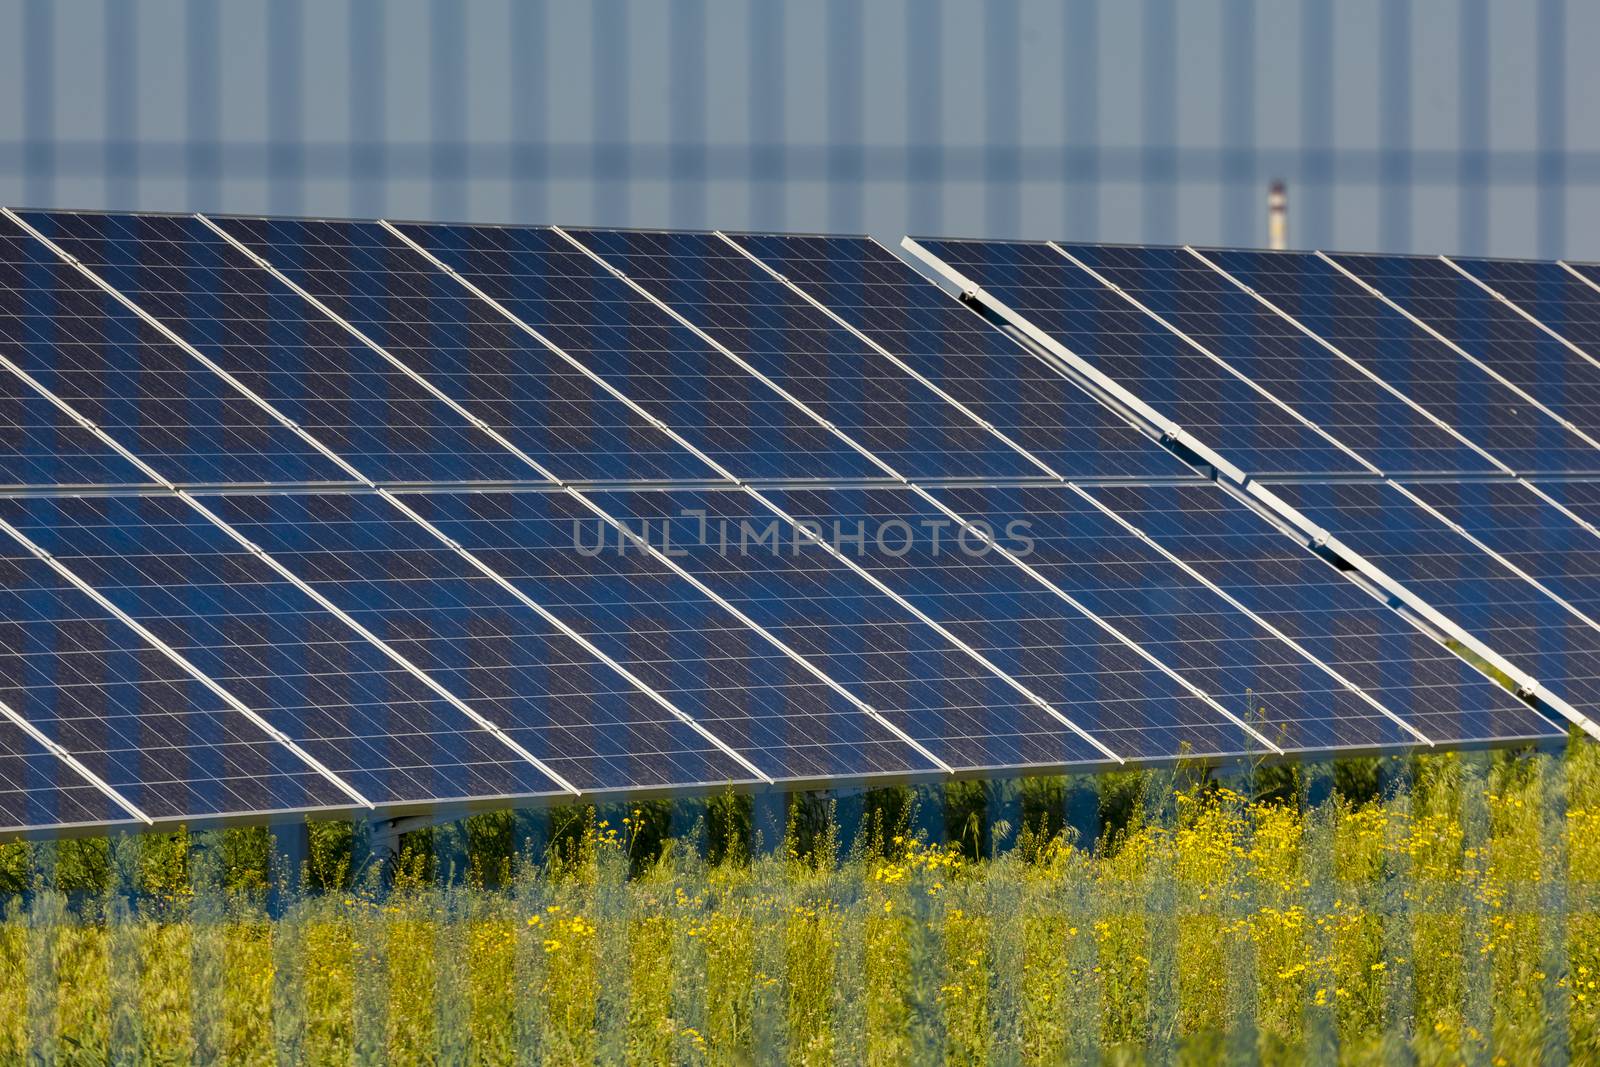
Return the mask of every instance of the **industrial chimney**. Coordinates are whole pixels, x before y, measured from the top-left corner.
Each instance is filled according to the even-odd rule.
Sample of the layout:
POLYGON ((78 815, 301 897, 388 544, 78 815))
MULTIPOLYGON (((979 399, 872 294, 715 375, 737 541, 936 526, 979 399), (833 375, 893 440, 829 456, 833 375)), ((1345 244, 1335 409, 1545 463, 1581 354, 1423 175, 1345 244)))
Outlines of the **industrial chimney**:
POLYGON ((1274 250, 1284 250, 1287 246, 1287 203, 1285 182, 1280 179, 1272 182, 1269 188, 1268 201, 1269 224, 1268 229, 1269 247, 1274 250))

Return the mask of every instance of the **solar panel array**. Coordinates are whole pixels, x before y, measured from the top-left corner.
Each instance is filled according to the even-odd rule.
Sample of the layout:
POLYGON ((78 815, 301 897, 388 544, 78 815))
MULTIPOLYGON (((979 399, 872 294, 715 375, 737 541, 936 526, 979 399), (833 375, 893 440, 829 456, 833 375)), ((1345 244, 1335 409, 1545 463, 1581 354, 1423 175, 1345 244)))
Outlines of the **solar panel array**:
POLYGON ((1600 284, 1584 267, 939 241, 912 248, 967 288, 976 316, 903 259, 868 238, 11 211, 0 218, 0 598, 0 828, 13 832, 330 813, 383 814, 711 788, 778 789, 1111 767, 1132 763, 1550 741, 1600 706, 1600 604, 1595 604, 1600 418, 1588 395, 1600 284))

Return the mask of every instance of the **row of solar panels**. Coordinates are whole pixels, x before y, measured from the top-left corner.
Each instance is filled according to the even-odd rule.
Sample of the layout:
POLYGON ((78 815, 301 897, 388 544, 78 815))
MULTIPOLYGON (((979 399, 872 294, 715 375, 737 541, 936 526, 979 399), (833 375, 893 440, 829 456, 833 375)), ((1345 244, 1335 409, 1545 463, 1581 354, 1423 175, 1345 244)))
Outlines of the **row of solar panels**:
MULTIPOLYGON (((1374 353, 1402 344, 1476 370, 1518 399, 1510 410, 1470 379, 1426 370, 1481 442, 1359 369, 1349 338, 1313 340, 1249 292, 1182 250, 1081 249, 940 243, 933 252, 980 279, 992 312, 1052 341, 1042 356, 1018 346, 866 239, 8 212, 0 223, 0 403, 8 430, 0 454, 5 609, 0 610, 0 819, 11 829, 412 806, 731 783, 769 785, 1115 764, 1127 760, 1551 738, 1593 706, 1584 683, 1600 666, 1580 571, 1526 547, 1530 520, 1577 555, 1591 551, 1580 482, 1534 490, 1511 474, 1600 473, 1582 405, 1515 384, 1483 354, 1366 290, 1374 353), (1275 489, 1408 583, 1414 626, 1263 521, 1260 488, 1210 486, 1154 439, 1226 457, 1252 475, 1472 474, 1474 485, 1412 485, 1433 510, 1381 483, 1275 489), (1526 704, 1446 650, 1442 639, 1528 691, 1526 704), (1443 525, 1449 506, 1488 532, 1443 525), (1393 340, 1397 320, 1428 340, 1393 340)), ((1350 328, 1350 292, 1294 305, 1325 328, 1350 328)))

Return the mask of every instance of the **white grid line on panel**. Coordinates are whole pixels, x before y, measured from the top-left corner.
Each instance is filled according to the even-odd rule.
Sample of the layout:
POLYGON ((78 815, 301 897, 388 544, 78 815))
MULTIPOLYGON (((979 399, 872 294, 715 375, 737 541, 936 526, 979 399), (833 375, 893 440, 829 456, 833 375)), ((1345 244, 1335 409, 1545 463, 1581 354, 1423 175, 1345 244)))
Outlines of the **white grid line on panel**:
POLYGON ((1315 254, 1383 303, 1400 314, 1447 348, 1476 366, 1591 446, 1600 451, 1600 441, 1570 420, 1549 407, 1523 388, 1501 374, 1494 368, 1472 354, 1340 263, 1334 256, 1318 250, 1315 254))
MULTIPOLYGON (((653 557, 686 580, 830 688, 940 768, 953 774, 953 770, 822 670, 758 624, 655 547, 639 540, 607 513, 434 384, 301 287, 206 218, 197 216, 264 268, 278 277, 336 324, 407 375, 465 419, 482 430, 554 486, 558 486, 592 512, 637 541, 653 557)), ((389 490, 380 488, 378 493, 420 523, 480 571, 620 673, 668 711, 766 783, 773 779, 702 725, 532 599, 526 593, 390 494, 389 490)), ((388 229, 438 267, 442 265, 403 234, 383 223, 388 229)))
POLYGON ((1403 392, 1389 383, 1357 360, 1349 356, 1340 348, 1303 324, 1297 318, 1192 246, 1185 246, 1185 250, 1302 333, 1306 337, 1319 345, 1441 429, 1507 474, 1517 474, 1514 470, 1403 392))
POLYGON ((91 786, 140 822, 147 826, 153 825, 155 821, 98 775, 93 772, 68 750, 50 738, 4 701, 0 701, 0 715, 17 727, 82 778, 91 786))
MULTIPOLYGON (((1146 650, 976 527, 828 420, 650 292, 557 226, 551 228, 705 342, 756 378, 865 458, 915 492, 966 530, 977 535, 981 540, 1070 605, 1088 620, 1102 629, 1246 733, 1281 755, 1282 750, 1178 672, 1146 650)), ((1046 701, 1024 688, 1023 692, 1087 739, 1094 739, 1046 701)), ((936 625, 933 620, 879 583, 885 592, 895 596, 931 625, 936 625)), ((795 520, 758 494, 760 499, 793 525, 795 520)), ((869 573, 839 554, 858 572, 869 577, 869 573)), ((999 670, 985 658, 979 658, 991 669, 999 670)), ((970 655, 980 655, 969 647, 970 655)))
POLYGON ((1048 246, 1130 304, 1225 370, 1281 410, 1374 474, 1383 474, 1380 469, 1317 424, 1239 371, 1229 363, 1126 290, 1051 240, 1048 246))

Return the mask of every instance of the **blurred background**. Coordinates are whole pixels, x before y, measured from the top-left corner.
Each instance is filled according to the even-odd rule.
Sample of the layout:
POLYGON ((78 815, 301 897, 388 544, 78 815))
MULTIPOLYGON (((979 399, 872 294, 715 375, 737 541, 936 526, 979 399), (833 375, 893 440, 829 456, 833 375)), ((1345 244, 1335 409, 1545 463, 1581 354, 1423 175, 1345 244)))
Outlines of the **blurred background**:
POLYGON ((747 228, 1265 245, 1267 183, 1288 182, 1290 246, 1600 258, 1600 70, 1589 53, 1600 36, 1600 4, 1574 0, 1073 0, 799 0, 315 0, 0 0, 0 202, 15 206, 190 210, 643 226, 747 228))

